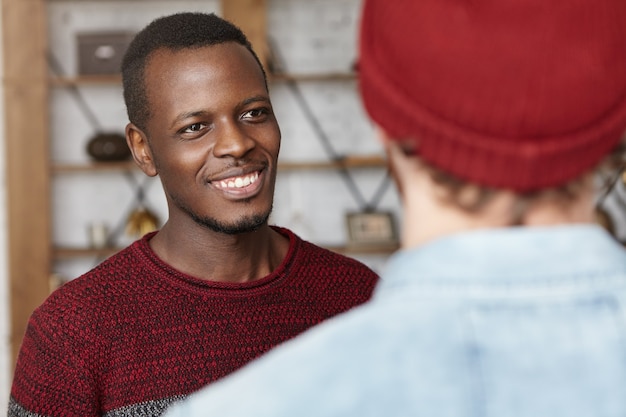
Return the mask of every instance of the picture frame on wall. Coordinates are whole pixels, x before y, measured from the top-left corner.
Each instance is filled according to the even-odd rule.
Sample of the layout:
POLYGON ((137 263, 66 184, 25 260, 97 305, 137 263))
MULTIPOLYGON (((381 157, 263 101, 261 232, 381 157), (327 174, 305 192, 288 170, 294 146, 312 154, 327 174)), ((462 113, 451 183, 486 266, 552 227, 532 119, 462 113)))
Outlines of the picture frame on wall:
POLYGON ((376 211, 374 212, 350 212, 346 214, 346 220, 348 232, 348 245, 353 247, 372 246, 394 246, 398 245, 399 241, 393 213, 387 212, 376 211))

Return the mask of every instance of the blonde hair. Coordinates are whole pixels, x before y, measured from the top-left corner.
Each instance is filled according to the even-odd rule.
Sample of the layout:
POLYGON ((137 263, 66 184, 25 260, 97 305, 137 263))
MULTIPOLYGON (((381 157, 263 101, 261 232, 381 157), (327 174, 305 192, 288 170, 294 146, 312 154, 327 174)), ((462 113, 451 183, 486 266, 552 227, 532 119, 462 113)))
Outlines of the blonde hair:
MULTIPOLYGON (((422 160, 422 164, 432 179, 439 187, 441 191, 439 195, 443 202, 453 205, 469 213, 477 213, 483 209, 501 189, 483 186, 468 182, 435 167, 422 160)), ((529 205, 538 200, 550 200, 565 205, 569 204, 575 200, 586 186, 585 181, 586 173, 561 186, 524 193, 519 193, 512 212, 512 225, 520 224, 521 220, 529 205)), ((608 194, 620 178, 626 164, 626 143, 623 141, 592 170, 601 179, 601 193, 608 194)))

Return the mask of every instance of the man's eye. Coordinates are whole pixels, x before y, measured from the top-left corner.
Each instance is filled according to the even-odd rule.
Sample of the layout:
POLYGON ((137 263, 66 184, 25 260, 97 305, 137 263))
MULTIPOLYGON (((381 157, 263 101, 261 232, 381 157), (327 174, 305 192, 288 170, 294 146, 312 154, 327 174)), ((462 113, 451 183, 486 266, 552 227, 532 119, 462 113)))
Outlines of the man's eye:
POLYGON ((262 117, 268 114, 268 110, 265 108, 259 108, 257 109, 253 109, 246 112, 242 114, 242 119, 255 119, 261 117, 262 117))
POLYGON ((206 124, 202 123, 195 123, 189 126, 185 129, 184 130, 185 133, 191 133, 198 132, 202 130, 206 127, 206 124))

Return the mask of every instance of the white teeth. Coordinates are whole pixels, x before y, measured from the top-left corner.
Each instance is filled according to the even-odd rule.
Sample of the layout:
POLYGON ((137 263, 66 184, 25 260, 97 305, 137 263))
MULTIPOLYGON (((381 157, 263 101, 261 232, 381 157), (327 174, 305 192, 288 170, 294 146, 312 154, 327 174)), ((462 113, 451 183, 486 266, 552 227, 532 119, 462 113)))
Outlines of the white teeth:
POLYGON ((219 188, 240 188, 245 187, 257 181, 258 179, 258 171, 243 177, 239 177, 232 179, 224 180, 214 183, 219 188))

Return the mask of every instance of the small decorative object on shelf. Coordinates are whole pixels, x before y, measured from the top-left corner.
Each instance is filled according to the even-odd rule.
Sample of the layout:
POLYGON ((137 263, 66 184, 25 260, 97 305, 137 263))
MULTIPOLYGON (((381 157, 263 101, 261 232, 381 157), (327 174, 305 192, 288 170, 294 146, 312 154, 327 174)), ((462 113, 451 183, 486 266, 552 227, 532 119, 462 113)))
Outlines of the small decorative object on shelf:
POLYGON ((101 162, 122 161, 127 160, 132 156, 124 135, 117 133, 97 132, 87 143, 87 152, 92 159, 101 162))
POLYGON ((159 224, 159 221, 156 215, 151 211, 144 207, 138 207, 129 214, 126 225, 126 234, 130 236, 140 237, 157 229, 159 224))
POLYGON ((82 75, 89 75, 118 74, 120 71, 122 57, 134 35, 134 33, 127 31, 105 31, 103 32, 89 32, 77 34, 78 56, 78 73, 82 75))
POLYGON ((96 249, 101 249, 109 246, 109 230, 108 226, 104 223, 100 222, 95 222, 88 225, 88 232, 89 240, 91 248, 96 249))
POLYGON ((351 212, 346 215, 349 241, 347 246, 354 247, 368 246, 387 247, 394 247, 398 245, 398 239, 393 214, 389 212, 380 212, 351 212))
POLYGON ((49 286, 49 293, 51 293, 62 286, 63 285, 65 281, 64 280, 60 275, 54 273, 49 276, 48 280, 49 286))

